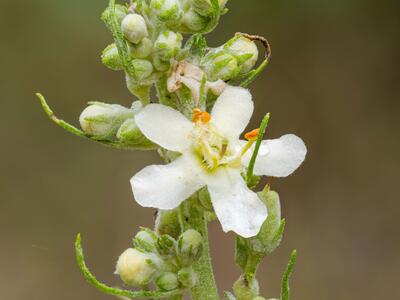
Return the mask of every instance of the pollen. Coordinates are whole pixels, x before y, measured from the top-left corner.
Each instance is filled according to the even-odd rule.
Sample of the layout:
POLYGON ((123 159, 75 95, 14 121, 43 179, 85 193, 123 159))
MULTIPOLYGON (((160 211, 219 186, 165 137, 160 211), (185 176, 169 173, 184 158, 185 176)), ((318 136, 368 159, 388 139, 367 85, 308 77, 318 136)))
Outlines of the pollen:
POLYGON ((245 139, 249 141, 253 141, 257 140, 259 132, 259 128, 258 128, 256 129, 255 129, 245 134, 245 139))
POLYGON ((201 122, 205 124, 209 123, 211 119, 211 115, 208 112, 200 110, 201 109, 196 108, 194 109, 193 110, 193 122, 198 123, 196 122, 201 122))

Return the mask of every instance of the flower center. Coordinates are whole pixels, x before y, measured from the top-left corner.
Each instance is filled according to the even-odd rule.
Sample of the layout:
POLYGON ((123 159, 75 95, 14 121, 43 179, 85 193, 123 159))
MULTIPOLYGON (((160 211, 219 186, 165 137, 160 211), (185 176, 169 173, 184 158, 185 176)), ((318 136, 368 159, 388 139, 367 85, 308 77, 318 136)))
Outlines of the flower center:
POLYGON ((195 124, 194 128, 191 133, 192 145, 194 152, 201 162, 205 169, 211 172, 216 170, 219 166, 228 166, 234 168, 241 168, 241 159, 245 153, 249 150, 257 138, 259 130, 257 129, 245 134, 245 137, 248 141, 243 147, 230 141, 220 133, 216 127, 211 122, 211 116, 209 113, 196 108, 193 111, 193 121, 195 124))

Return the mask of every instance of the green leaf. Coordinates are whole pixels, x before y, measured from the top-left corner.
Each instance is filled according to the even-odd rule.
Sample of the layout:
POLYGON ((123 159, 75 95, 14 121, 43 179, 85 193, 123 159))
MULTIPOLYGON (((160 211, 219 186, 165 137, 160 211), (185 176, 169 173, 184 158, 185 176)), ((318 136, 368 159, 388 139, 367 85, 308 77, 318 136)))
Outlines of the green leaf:
POLYGON ((78 265, 82 273, 87 281, 96 288, 100 291, 107 294, 121 297, 136 298, 152 298, 157 299, 171 297, 177 295, 182 294, 182 290, 175 290, 166 292, 164 291, 133 291, 110 287, 98 281, 88 268, 85 262, 83 250, 81 244, 81 236, 82 235, 78 234, 76 239, 75 246, 76 257, 78 265))
POLYGON ((289 300, 290 296, 289 280, 293 270, 295 264, 297 259, 297 252, 298 251, 294 250, 291 255, 289 262, 285 271, 282 279, 281 294, 281 300, 289 300))
POLYGON ((50 119, 52 121, 59 126, 69 132, 75 135, 104 145, 110 147, 118 149, 129 150, 146 150, 142 148, 138 148, 133 145, 125 144, 112 141, 108 140, 102 140, 96 139, 88 135, 81 130, 63 120, 59 119, 54 113, 47 103, 43 95, 37 93, 36 95, 39 100, 44 111, 50 119))
POLYGON ((251 181, 253 177, 253 173, 256 160, 265 132, 269 122, 270 117, 270 113, 267 113, 263 120, 262 121, 259 130, 259 132, 254 150, 251 158, 249 164, 247 171, 247 175, 246 176, 248 185, 251 184, 251 181))

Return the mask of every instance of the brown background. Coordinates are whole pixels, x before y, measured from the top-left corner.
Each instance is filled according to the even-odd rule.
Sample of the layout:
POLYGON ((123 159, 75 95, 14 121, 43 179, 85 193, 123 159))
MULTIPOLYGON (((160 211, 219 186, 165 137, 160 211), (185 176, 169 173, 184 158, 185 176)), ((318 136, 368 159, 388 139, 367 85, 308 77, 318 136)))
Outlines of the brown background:
MULTIPOLYGON (((223 18, 219 27, 209 38, 211 45, 218 45, 239 31, 267 36, 273 46, 273 59, 267 71, 252 87, 257 111, 251 127, 255 127, 267 110, 273 113, 268 136, 275 137, 291 132, 303 137, 309 148, 308 160, 297 173, 287 179, 271 180, 272 187, 281 193, 284 215, 289 223, 282 247, 265 260, 258 277, 268 298, 278 297, 280 277, 292 249, 299 249, 299 259, 292 282, 293 300, 308 300, 399 299, 400 240, 399 231, 400 206, 398 189, 399 153, 399 121, 400 6, 398 1, 336 0, 307 0, 299 1, 277 0, 232 0, 229 5, 231 12, 223 18)), ((133 200, 128 179, 147 164, 159 161, 155 153, 132 153, 108 149, 70 135, 48 121, 33 95, 37 91, 43 92, 56 111, 66 119, 75 123, 87 100, 101 100, 129 105, 132 100, 124 86, 122 74, 107 71, 99 61, 99 53, 110 40, 110 35, 98 18, 107 1, 89 0, 52 1, 48 0, 22 1, 2 0, 0 4, 0 89, 1 93, 0 222, 0 299, 15 300, 59 300, 112 299, 91 288, 81 277, 74 261, 73 244, 76 233, 82 232, 89 264, 99 278, 111 284, 120 284, 113 274, 116 258, 130 243, 131 237, 140 225, 151 226, 153 211, 139 207, 133 200)), ((221 234, 219 223, 212 225, 212 244, 216 273, 221 290, 228 289, 240 273, 233 263, 233 236, 221 234)))

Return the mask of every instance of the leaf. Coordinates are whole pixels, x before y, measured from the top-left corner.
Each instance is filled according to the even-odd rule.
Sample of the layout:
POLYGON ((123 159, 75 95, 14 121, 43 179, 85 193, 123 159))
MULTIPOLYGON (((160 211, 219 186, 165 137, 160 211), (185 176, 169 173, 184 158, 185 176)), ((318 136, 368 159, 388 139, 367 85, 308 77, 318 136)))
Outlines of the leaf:
POLYGON ((157 299, 171 297, 177 295, 182 294, 182 290, 175 290, 166 292, 164 291, 133 291, 110 287, 98 281, 88 268, 85 262, 84 257, 83 250, 81 244, 81 236, 82 235, 78 234, 76 239, 75 246, 76 257, 78 265, 82 273, 87 281, 96 288, 100 291, 105 293, 111 295, 122 297, 135 298, 152 298, 157 299))
POLYGON ((267 113, 263 119, 260 126, 258 135, 255 147, 251 158, 248 167, 246 176, 248 185, 251 184, 251 181, 253 177, 253 173, 256 160, 265 132, 269 122, 270 117, 270 113, 267 113))
POLYGON ((298 251, 294 250, 291 255, 289 262, 285 271, 282 279, 281 294, 281 300, 289 300, 290 296, 289 280, 293 270, 295 264, 297 259, 297 252, 298 251))

